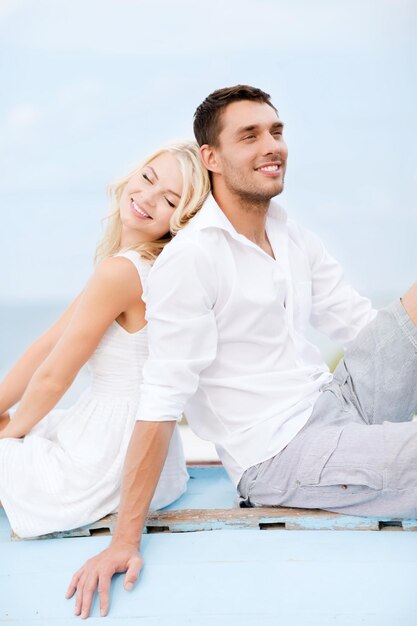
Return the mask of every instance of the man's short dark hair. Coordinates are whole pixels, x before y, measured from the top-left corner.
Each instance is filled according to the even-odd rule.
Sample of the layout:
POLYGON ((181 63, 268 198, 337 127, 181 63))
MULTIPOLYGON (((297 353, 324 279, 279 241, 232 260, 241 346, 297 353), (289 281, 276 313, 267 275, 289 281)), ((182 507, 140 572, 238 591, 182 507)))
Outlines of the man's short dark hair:
POLYGON ((238 101, 247 100, 254 101, 267 104, 277 112, 270 99, 270 95, 257 88, 246 85, 235 85, 237 86, 228 87, 217 90, 210 94, 197 108, 194 115, 194 132, 196 140, 200 146, 206 144, 214 146, 218 146, 218 139, 222 129, 221 124, 221 117, 224 110, 230 103, 238 101))

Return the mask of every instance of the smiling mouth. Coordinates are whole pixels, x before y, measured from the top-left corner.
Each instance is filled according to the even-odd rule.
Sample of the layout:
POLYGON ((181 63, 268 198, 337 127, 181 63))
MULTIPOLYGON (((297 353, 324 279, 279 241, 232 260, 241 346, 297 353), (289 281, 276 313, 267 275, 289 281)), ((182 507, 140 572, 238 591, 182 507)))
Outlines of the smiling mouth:
POLYGON ((141 208, 139 206, 134 200, 135 199, 131 198, 131 206, 136 213, 141 217, 144 218, 153 219, 150 215, 141 208))
POLYGON ((256 171, 268 173, 279 173, 281 169, 281 163, 268 163, 256 168, 256 171))

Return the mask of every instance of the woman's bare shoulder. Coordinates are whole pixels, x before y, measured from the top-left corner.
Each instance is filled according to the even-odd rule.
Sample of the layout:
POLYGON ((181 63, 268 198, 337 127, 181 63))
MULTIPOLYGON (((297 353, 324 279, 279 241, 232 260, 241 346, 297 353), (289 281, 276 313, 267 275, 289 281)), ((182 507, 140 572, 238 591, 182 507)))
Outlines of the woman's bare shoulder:
POLYGON ((136 266, 129 258, 122 256, 114 256, 103 259, 96 267, 93 276, 98 281, 112 285, 116 284, 119 287, 131 285, 137 289, 141 282, 139 274, 136 266))

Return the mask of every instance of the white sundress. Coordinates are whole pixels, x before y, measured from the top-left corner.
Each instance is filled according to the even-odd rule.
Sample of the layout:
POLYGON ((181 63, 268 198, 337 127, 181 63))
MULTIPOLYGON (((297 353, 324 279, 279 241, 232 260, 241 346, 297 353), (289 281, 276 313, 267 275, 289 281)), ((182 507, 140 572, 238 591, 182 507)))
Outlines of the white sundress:
MULTIPOLYGON (((88 362, 91 375, 91 385, 70 409, 52 411, 31 430, 24 439, 0 439, 0 499, 13 530, 20 537, 30 537, 78 527, 92 522, 118 509, 124 460, 135 422, 143 366, 148 354, 146 327, 131 334, 114 321, 108 329, 88 362)), ((168 505, 185 492, 188 478, 180 434, 176 426, 171 441, 167 458, 150 508, 154 510, 168 505)), ((150 268, 137 252, 129 251, 118 255, 130 259, 137 269, 143 286, 150 268)))

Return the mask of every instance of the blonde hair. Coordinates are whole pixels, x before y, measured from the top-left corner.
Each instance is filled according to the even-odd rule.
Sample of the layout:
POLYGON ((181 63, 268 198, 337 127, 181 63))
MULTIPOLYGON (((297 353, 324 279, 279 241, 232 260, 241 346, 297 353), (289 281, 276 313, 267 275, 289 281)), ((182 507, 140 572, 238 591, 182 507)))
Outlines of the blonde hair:
POLYGON ((173 154, 179 163, 183 181, 183 188, 181 198, 170 220, 170 232, 162 238, 155 241, 145 242, 125 249, 133 249, 140 253, 143 258, 151 262, 155 260, 166 244, 170 242, 172 238, 198 211, 204 202, 210 190, 210 184, 208 174, 200 159, 199 148, 195 142, 181 141, 164 146, 152 154, 124 177, 109 185, 108 190, 110 201, 110 212, 107 218, 107 226, 103 237, 96 248, 95 263, 99 262, 105 258, 121 251, 121 243, 122 225, 119 210, 120 199, 124 188, 130 178, 154 159, 162 154, 167 153, 173 154))

